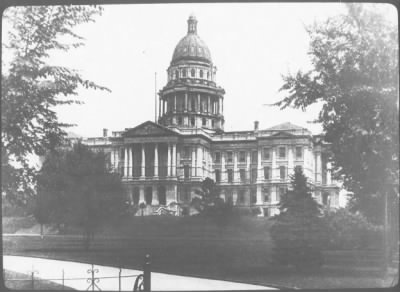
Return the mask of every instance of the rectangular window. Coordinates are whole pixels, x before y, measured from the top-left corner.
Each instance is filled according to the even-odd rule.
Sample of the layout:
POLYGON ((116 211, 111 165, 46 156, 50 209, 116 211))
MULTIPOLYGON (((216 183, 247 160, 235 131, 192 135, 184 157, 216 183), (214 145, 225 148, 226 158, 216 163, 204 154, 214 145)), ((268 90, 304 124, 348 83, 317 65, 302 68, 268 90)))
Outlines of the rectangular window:
POLYGON ((270 189, 268 188, 264 188, 263 191, 263 196, 264 202, 269 203, 270 201, 270 189))
POLYGON ((284 147, 279 147, 279 158, 285 158, 286 156, 286 148, 284 147))
POLYGON ((219 169, 216 169, 215 172, 215 179, 216 183, 220 183, 221 179, 221 173, 219 169))
POLYGON ((246 173, 245 169, 241 169, 239 170, 240 174, 240 180, 243 184, 245 182, 246 178, 246 173))
POLYGON ((286 193, 286 188, 284 187, 279 187, 277 196, 277 200, 280 201, 281 197, 286 193))
POLYGON ((219 152, 215 152, 215 158, 214 162, 216 163, 220 163, 221 161, 221 153, 219 152))
POLYGON ((246 152, 244 151, 240 151, 239 154, 239 162, 244 162, 246 161, 246 157, 244 156, 246 156, 246 152))
POLYGON ((270 179, 270 175, 271 175, 270 171, 270 167, 266 166, 268 167, 264 167, 264 178, 266 179, 270 179))
POLYGON ((296 159, 302 159, 303 155, 302 151, 302 147, 296 147, 296 159))
POLYGON ((227 163, 232 163, 233 161, 233 153, 234 152, 230 151, 228 152, 227 153, 227 163))
POLYGON ((190 148, 186 146, 185 146, 183 150, 183 158, 190 158, 190 148))
POLYGON ((263 151, 263 159, 266 160, 270 160, 270 148, 264 148, 263 151))
POLYGON ((228 169, 227 171, 228 177, 228 182, 231 183, 233 182, 233 170, 232 169, 228 169))
POLYGON ((253 151, 252 154, 252 163, 257 163, 258 161, 258 155, 257 151, 253 151))
POLYGON ((279 167, 280 171, 280 179, 285 179, 286 177, 286 168, 285 166, 281 166, 279 167))
POLYGON ((239 204, 244 204, 245 200, 245 194, 244 190, 239 190, 238 199, 239 204))
POLYGON ((257 169, 255 168, 254 167, 251 171, 251 181, 252 183, 256 182, 257 178, 257 169))
POLYGON ((190 170, 189 165, 184 165, 184 178, 187 179, 189 178, 190 174, 190 170))
POLYGON ((251 191, 251 204, 256 204, 257 201, 256 192, 253 188, 251 191))

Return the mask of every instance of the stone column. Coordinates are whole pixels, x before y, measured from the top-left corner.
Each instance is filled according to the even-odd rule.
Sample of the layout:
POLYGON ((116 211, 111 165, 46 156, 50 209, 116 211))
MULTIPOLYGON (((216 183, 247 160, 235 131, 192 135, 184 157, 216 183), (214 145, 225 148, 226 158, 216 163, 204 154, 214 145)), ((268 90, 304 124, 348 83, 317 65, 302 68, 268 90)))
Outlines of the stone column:
POLYGON ((225 157, 224 152, 221 151, 220 154, 221 152, 221 182, 226 182, 227 180, 226 166, 225 161, 225 157))
POLYGON ((259 147, 257 153, 258 153, 257 166, 257 181, 262 181, 264 180, 263 173, 262 165, 261 161, 262 157, 262 149, 263 148, 259 147))
POLYGON ((122 176, 127 177, 128 175, 128 151, 127 147, 124 147, 124 175, 122 176))
POLYGON ((203 151, 202 146, 199 145, 197 148, 197 169, 198 173, 197 174, 198 176, 203 177, 203 151))
POLYGON ((288 146, 288 173, 287 171, 288 176, 294 173, 294 161, 293 148, 290 146, 288 146))
POLYGON ((174 98, 174 112, 176 112, 177 108, 177 98, 175 93, 174 98))
POLYGON ((154 177, 158 177, 158 143, 155 143, 154 148, 154 177))
POLYGON ((145 176, 145 144, 142 143, 141 146, 142 154, 141 169, 141 177, 144 178, 145 176))
POLYGON ((115 153, 116 151, 113 147, 110 154, 110 160, 111 170, 112 172, 115 168, 115 153))
POLYGON ((316 182, 321 183, 322 181, 322 167, 321 152, 319 151, 315 153, 316 155, 316 163, 315 167, 316 177, 316 182))
POLYGON ((332 179, 331 164, 330 162, 327 162, 326 167, 326 172, 327 178, 326 183, 327 185, 331 185, 332 183, 332 179))
POLYGON ((188 95, 186 91, 185 94, 185 103, 184 110, 185 112, 188 111, 188 95))
POLYGON ((159 100, 158 107, 159 107, 158 110, 158 116, 160 119, 161 115, 161 100, 160 98, 159 98, 158 102, 159 100))
POLYGON ((232 199, 233 205, 237 205, 238 194, 237 193, 237 189, 233 189, 232 195, 232 199))
POLYGON ((223 115, 223 99, 221 96, 220 100, 221 106, 221 115, 223 115))
POLYGON ((251 165, 250 167, 251 159, 250 161, 251 157, 250 155, 251 151, 248 151, 246 154, 246 179, 250 180, 251 172, 251 165))
POLYGON ((196 165, 196 149, 193 145, 192 147, 192 157, 191 161, 192 167, 191 166, 192 170, 191 175, 192 177, 197 176, 196 165))
POLYGON ((172 176, 176 176, 176 145, 175 142, 172 146, 172 176))
POLYGON ((271 148, 272 153, 271 162, 272 160, 271 171, 271 178, 272 180, 276 180, 278 177, 278 171, 276 161, 276 148, 274 147, 271 148))
POLYGON ((139 187, 139 204, 144 203, 145 203, 145 196, 144 191, 144 187, 143 185, 139 187))
POLYGON ((119 166, 119 162, 120 148, 118 147, 115 151, 115 168, 118 173, 120 172, 119 166))
POLYGON ((171 146, 172 145, 168 144, 167 157, 167 175, 168 177, 171 176, 171 146))
POLYGON ((152 190, 152 204, 150 205, 159 205, 158 194, 157 186, 153 185, 152 190))
POLYGON ((133 163, 132 155, 133 157, 132 149, 133 151, 132 147, 129 147, 128 150, 128 155, 129 159, 128 164, 128 176, 131 177, 132 177, 133 169, 133 165, 132 161, 133 163))
POLYGON ((210 113, 211 111, 211 105, 210 96, 208 96, 208 103, 207 112, 210 113))
POLYGON ((237 157, 238 153, 237 151, 233 151, 233 163, 234 161, 233 170, 233 181, 234 183, 239 182, 239 180, 238 176, 239 176, 237 164, 237 157))
POLYGON ((211 148, 208 152, 208 166, 209 176, 213 178, 215 180, 214 176, 213 175, 214 171, 213 173, 213 162, 211 148))

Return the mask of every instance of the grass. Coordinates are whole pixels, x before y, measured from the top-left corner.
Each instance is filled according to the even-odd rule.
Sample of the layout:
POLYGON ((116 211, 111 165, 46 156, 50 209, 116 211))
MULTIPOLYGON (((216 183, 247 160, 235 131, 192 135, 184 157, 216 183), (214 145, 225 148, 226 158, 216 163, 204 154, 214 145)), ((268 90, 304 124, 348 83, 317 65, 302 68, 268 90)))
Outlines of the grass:
POLYGON ((13 290, 74 290, 74 289, 54 283, 49 281, 38 279, 39 278, 34 279, 34 284, 33 288, 32 285, 31 276, 24 274, 6 270, 4 276, 5 281, 4 283, 7 288, 13 290))
POLYGON ((141 268, 145 254, 149 253, 152 257, 152 271, 203 277, 259 284, 310 289, 333 288, 360 288, 389 287, 393 279, 381 273, 378 267, 380 254, 373 251, 328 251, 324 252, 326 263, 319 271, 301 272, 276 266, 271 262, 273 245, 268 232, 270 222, 262 218, 243 218, 224 228, 218 228, 212 222, 194 217, 152 217, 144 217, 126 218, 126 221, 111 225, 99 231, 89 251, 84 251, 82 240, 79 236, 48 236, 43 239, 39 237, 4 237, 4 253, 70 260, 131 268, 141 268))

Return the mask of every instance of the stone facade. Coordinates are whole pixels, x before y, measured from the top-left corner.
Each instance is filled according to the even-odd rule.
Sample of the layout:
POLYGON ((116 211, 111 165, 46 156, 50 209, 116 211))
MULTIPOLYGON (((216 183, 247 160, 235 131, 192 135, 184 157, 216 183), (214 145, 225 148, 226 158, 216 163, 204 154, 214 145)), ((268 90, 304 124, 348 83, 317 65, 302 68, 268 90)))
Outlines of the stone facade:
POLYGON ((168 212, 180 215, 184 206, 188 206, 196 189, 206 177, 212 178, 217 184, 222 198, 239 208, 258 208, 260 215, 269 216, 277 215, 280 196, 289 186, 291 175, 295 167, 301 167, 308 178, 316 199, 326 207, 339 207, 339 185, 332 179, 327 158, 329 147, 322 141, 320 136, 313 135, 306 129, 287 122, 261 131, 257 121, 251 131, 224 132, 223 104, 225 91, 216 84, 216 69, 212 62, 209 49, 197 34, 197 20, 191 15, 188 22, 188 34, 177 44, 168 71, 168 84, 159 92, 158 123, 147 121, 133 128, 128 128, 123 131, 113 132, 110 137, 105 130, 102 137, 82 139, 84 143, 97 151, 103 151, 108 154, 111 170, 120 174, 126 187, 127 198, 132 206, 146 205, 145 214, 157 214, 168 212))

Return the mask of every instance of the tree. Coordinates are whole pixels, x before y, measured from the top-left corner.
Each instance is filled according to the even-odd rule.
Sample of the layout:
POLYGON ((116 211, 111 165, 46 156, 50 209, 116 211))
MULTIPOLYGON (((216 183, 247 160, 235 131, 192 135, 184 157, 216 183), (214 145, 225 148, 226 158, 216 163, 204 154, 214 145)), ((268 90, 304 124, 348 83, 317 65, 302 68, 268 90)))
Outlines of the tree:
POLYGON ((274 243, 274 257, 277 262, 284 265, 291 265, 303 269, 316 267, 322 264, 321 248, 326 238, 325 228, 320 205, 312 198, 311 191, 307 184, 307 179, 304 175, 301 168, 295 168, 294 174, 291 178, 291 189, 282 195, 279 206, 280 214, 274 217, 274 223, 271 229, 271 236, 274 243))
POLYGON ((215 222, 221 231, 233 218, 233 207, 231 204, 227 203, 221 198, 219 191, 214 181, 210 178, 206 178, 201 184, 201 188, 194 191, 199 197, 193 198, 191 204, 200 214, 200 216, 208 217, 215 221, 215 222))
POLYGON ((93 152, 86 146, 80 143, 73 145, 73 149, 62 152, 58 151, 54 151, 48 155, 38 176, 38 186, 37 207, 34 213, 39 222, 60 225, 80 227, 83 229, 85 237, 85 247, 88 249, 96 230, 105 223, 117 218, 125 213, 126 209, 126 200, 122 183, 120 177, 114 173, 110 173, 107 168, 106 157, 102 152, 97 153, 93 152))
POLYGON ((294 75, 289 74, 283 77, 284 83, 281 89, 286 95, 282 100, 275 104, 283 109, 290 106, 304 110, 310 105, 318 102, 322 103, 322 109, 316 122, 322 123, 325 140, 331 144, 333 171, 337 178, 343 180, 345 188, 353 192, 352 201, 353 210, 359 210, 373 223, 383 224, 383 197, 389 195, 393 198, 398 197, 399 169, 398 155, 399 151, 398 78, 398 32, 397 27, 388 22, 375 6, 368 10, 361 4, 348 4, 346 14, 331 18, 324 22, 317 23, 307 28, 310 38, 310 54, 313 68, 307 72, 299 72, 294 75))
POLYGON ((3 14, 4 23, 9 24, 10 28, 2 45, 3 52, 10 56, 10 61, 2 64, 2 93, 1 110, 2 124, 2 175, 6 178, 2 183, 2 192, 11 202, 25 204, 34 194, 36 170, 30 163, 30 156, 35 155, 44 156, 47 150, 57 147, 65 134, 63 128, 71 125, 60 123, 54 110, 56 106, 80 102, 70 97, 77 94, 77 89, 81 86, 88 88, 104 90, 109 90, 85 79, 75 71, 65 67, 48 64, 48 58, 54 50, 66 51, 83 45, 83 38, 73 32, 73 28, 80 24, 94 21, 95 16, 100 15, 103 8, 96 6, 25 6, 23 7, 9 7, 3 14))

